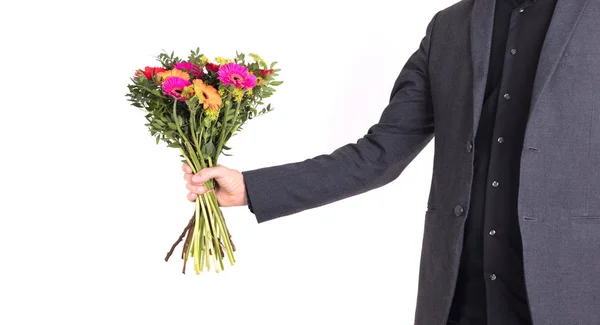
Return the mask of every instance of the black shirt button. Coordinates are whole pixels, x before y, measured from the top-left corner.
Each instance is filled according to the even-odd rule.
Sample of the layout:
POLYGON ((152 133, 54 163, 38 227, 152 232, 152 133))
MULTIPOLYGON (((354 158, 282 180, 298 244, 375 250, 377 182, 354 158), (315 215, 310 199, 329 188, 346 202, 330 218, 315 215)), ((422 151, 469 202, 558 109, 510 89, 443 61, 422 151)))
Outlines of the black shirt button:
POLYGON ((491 274, 490 277, 491 280, 494 281, 498 278, 497 277, 495 274, 491 274))
POLYGON ((492 230, 489 231, 489 235, 492 236, 494 236, 496 233, 496 231, 492 229, 492 230))
POLYGON ((511 98, 510 94, 509 93, 505 93, 503 97, 507 100, 511 98))
POLYGON ((514 55, 518 52, 517 51, 515 48, 512 48, 510 51, 511 54, 514 55))
POLYGON ((473 143, 470 141, 468 141, 467 144, 467 152, 470 153, 473 151, 473 143))
POLYGON ((456 216, 462 216, 464 212, 464 208, 460 205, 456 205, 458 206, 455 206, 454 211, 456 216))
POLYGON ((500 137, 496 140, 500 143, 503 143, 504 142, 504 138, 502 137, 500 137))
POLYGON ((493 187, 498 187, 499 186, 499 182, 497 181, 493 181, 492 184, 493 187))

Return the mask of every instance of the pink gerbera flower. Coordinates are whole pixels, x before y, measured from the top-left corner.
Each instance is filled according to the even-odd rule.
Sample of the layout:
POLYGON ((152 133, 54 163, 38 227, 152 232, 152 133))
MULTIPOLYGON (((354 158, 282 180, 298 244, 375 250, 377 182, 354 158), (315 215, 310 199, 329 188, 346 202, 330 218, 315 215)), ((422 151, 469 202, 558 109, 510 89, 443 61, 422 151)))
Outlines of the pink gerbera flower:
POLYGON ((163 81, 162 86, 163 91, 165 95, 169 95, 174 97, 178 100, 183 101, 190 99, 182 96, 183 89, 191 84, 190 82, 182 78, 178 77, 168 77, 163 81))
POLYGON ((248 71, 249 70, 245 67, 235 63, 228 63, 221 66, 218 71, 219 79, 224 85, 233 85, 237 88, 251 89, 255 86, 256 82, 256 77, 248 71))
POLYGON ((186 61, 184 61, 177 64, 176 64, 174 68, 177 69, 185 71, 191 74, 192 74, 192 78, 201 78, 204 74, 201 67, 199 67, 199 66, 186 61))

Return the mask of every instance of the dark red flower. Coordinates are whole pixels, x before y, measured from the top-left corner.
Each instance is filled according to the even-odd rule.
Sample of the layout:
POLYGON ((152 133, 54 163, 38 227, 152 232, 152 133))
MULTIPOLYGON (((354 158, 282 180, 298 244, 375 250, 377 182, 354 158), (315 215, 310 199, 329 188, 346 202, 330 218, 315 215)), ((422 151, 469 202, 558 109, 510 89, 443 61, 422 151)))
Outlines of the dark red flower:
POLYGON ((274 70, 273 69, 269 69, 265 70, 261 69, 260 72, 263 77, 267 77, 269 74, 273 74, 274 72, 274 70))
POLYGON ((143 75, 147 80, 152 80, 153 76, 158 73, 166 71, 166 69, 161 67, 150 67, 146 66, 144 70, 138 70, 137 74, 135 75, 139 77, 143 75))
POLYGON ((205 66, 207 70, 212 72, 217 73, 220 67, 218 64, 214 64, 209 62, 208 64, 207 62, 205 66))

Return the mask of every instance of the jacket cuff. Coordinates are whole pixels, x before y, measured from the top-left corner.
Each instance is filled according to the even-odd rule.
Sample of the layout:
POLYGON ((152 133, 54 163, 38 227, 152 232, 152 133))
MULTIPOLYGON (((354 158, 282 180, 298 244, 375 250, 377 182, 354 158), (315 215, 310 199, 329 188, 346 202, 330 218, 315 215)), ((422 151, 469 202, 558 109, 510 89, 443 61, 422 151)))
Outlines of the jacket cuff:
POLYGON ((252 206, 251 200, 249 194, 248 188, 246 184, 243 186, 245 186, 246 196, 248 208, 249 208, 250 212, 254 214, 254 210, 252 206))
POLYGON ((275 192, 282 191, 275 186, 269 186, 270 182, 265 180, 268 174, 264 172, 264 169, 256 169, 258 170, 243 171, 244 181, 246 188, 246 193, 248 202, 248 206, 250 210, 255 216, 258 223, 260 223, 274 219, 281 216, 278 211, 276 202, 280 201, 275 192))

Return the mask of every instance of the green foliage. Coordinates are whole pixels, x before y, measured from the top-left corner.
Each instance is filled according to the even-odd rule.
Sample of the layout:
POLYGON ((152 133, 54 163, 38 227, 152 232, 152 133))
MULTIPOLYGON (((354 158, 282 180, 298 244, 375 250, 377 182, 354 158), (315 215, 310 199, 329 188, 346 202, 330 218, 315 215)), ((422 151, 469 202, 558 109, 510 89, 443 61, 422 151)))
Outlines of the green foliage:
POLYGON ((169 70, 174 68, 175 65, 181 61, 178 57, 174 56, 174 52, 171 52, 171 54, 166 53, 162 53, 158 55, 157 59, 165 69, 169 70))

